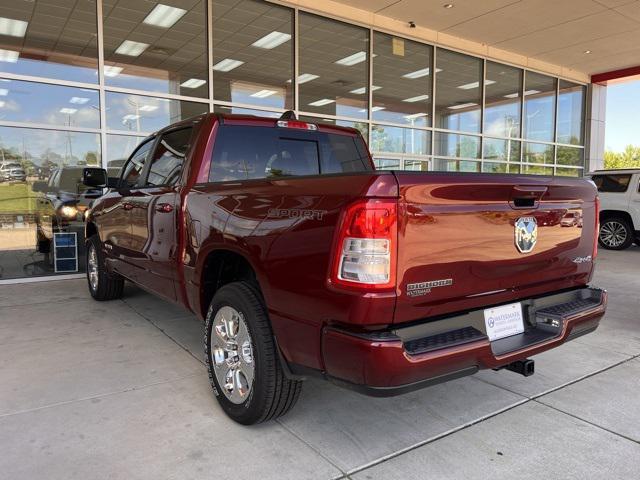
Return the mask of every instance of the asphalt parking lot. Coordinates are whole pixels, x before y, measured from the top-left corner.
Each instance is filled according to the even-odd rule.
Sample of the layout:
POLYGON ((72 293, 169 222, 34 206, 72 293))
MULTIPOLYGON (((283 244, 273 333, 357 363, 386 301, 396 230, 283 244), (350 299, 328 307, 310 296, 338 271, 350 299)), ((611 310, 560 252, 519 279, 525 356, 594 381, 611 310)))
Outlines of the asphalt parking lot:
POLYGON ((227 419, 212 395, 202 358, 202 326, 192 316, 131 286, 124 300, 98 304, 89 298, 84 279, 0 286, 0 479, 197 479, 201 478, 320 479, 528 478, 629 479, 640 476, 640 247, 621 252, 600 251, 595 283, 610 292, 609 310, 598 331, 536 357, 536 375, 527 379, 509 371, 490 371, 399 397, 383 399, 368 398, 314 379, 307 382, 297 406, 279 421, 245 428, 227 419))

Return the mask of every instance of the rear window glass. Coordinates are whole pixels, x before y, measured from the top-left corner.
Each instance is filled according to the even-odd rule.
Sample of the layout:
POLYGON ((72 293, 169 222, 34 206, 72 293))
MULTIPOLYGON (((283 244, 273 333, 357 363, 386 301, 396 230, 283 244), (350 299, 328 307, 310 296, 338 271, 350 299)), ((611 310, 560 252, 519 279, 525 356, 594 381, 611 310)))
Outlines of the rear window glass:
POLYGON ((209 181, 230 181, 290 176, 298 176, 367 171, 371 170, 366 149, 361 138, 352 136, 282 128, 227 125, 220 128, 216 139, 210 170, 209 181))
POLYGON ((627 191, 631 178, 631 174, 609 174, 605 175, 593 175, 592 180, 596 185, 599 192, 612 192, 621 193, 627 191))

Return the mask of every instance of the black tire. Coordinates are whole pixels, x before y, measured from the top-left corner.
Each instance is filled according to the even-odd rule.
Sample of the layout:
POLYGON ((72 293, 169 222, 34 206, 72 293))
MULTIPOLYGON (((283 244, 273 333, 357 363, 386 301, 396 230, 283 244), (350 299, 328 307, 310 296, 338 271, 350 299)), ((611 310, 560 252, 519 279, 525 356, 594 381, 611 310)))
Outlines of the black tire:
MULTIPOLYGON (((254 286, 247 282, 234 282, 224 286, 217 291, 208 309, 205 326, 205 357, 211 385, 219 403, 226 414, 236 422, 246 425, 256 424, 282 416, 290 410, 296 402, 300 394, 302 382, 289 380, 283 372, 266 309, 260 294, 254 286), (239 313, 249 333, 252 350, 251 355, 253 366, 253 378, 246 397, 241 403, 233 402, 216 377, 216 368, 219 375, 232 369, 224 362, 216 364, 212 355, 214 347, 211 342, 217 340, 213 331, 216 315, 224 307, 229 307, 239 313)), ((242 355, 236 357, 238 364, 244 360, 244 349, 242 355)))
POLYGON ((104 256, 98 235, 93 235, 86 241, 86 268, 88 285, 91 296, 96 300, 101 301, 107 301, 121 298, 123 294, 124 280, 121 276, 107 272, 104 265, 104 256), (92 284, 91 274, 92 270, 91 261, 92 263, 92 252, 95 252, 97 264, 96 267, 96 285, 92 284))
POLYGON ((631 246, 635 238, 635 233, 627 220, 621 217, 607 217, 601 221, 598 241, 600 246, 605 249, 612 250, 623 250, 631 246))

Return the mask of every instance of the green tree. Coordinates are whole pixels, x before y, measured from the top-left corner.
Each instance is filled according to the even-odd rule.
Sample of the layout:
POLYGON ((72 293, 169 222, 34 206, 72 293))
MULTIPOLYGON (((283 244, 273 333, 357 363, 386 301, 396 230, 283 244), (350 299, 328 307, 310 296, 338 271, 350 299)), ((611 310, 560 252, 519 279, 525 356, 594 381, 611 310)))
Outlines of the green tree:
POLYGON ((623 152, 617 152, 607 151, 604 155, 604 165, 605 169, 612 169, 635 168, 640 167, 640 146, 628 145, 623 152))

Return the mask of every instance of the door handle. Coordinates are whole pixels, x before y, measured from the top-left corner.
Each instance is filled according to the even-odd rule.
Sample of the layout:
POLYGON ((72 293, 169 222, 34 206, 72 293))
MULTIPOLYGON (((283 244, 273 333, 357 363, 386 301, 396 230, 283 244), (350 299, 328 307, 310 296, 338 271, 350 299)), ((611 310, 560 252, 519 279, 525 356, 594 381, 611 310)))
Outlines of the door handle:
POLYGON ((170 213, 173 211, 173 207, 171 204, 167 203, 161 203, 156 206, 156 210, 157 212, 166 213, 170 213))
POLYGON ((132 210, 134 207, 133 203, 125 202, 123 204, 123 209, 127 211, 132 210))

